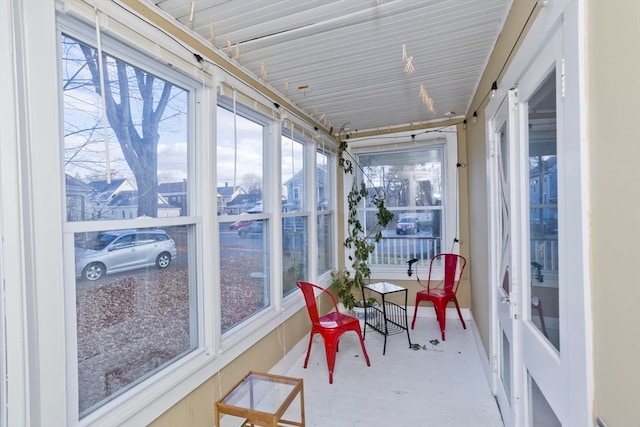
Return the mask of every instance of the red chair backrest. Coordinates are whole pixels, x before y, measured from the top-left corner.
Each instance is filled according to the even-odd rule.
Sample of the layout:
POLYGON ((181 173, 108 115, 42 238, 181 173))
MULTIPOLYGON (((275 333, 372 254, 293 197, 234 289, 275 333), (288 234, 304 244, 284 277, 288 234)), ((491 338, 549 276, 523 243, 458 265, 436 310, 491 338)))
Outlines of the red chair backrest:
POLYGON ((428 290, 431 286, 431 275, 434 264, 441 263, 444 268, 443 288, 448 292, 456 293, 466 264, 466 259, 458 254, 448 253, 442 253, 434 256, 431 261, 430 265, 428 285, 428 290))
POLYGON ((336 301, 334 296, 329 292, 325 289, 319 286, 309 282, 299 281, 298 280, 297 285, 301 290, 305 299, 306 304, 310 319, 313 324, 319 325, 319 316, 318 309, 316 301, 316 294, 314 290, 318 290, 320 294, 321 293, 325 293, 330 296, 334 305, 334 308, 336 308, 336 301))

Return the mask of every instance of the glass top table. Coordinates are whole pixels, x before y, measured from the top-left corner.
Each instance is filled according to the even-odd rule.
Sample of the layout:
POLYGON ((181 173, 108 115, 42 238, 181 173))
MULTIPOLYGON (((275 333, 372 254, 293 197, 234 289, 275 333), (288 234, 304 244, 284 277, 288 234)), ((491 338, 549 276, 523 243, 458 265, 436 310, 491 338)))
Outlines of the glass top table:
POLYGON ((378 282, 376 283, 364 285, 365 288, 373 291, 381 295, 386 294, 397 292, 406 292, 407 290, 406 288, 387 282, 378 282))
POLYGON ((216 426, 220 427, 221 416, 225 414, 243 419, 240 426, 254 426, 277 427, 282 425, 305 426, 304 411, 303 379, 251 371, 215 404, 216 426), (299 398, 300 420, 296 421, 284 419, 285 414, 289 415, 287 410, 296 399, 299 398))

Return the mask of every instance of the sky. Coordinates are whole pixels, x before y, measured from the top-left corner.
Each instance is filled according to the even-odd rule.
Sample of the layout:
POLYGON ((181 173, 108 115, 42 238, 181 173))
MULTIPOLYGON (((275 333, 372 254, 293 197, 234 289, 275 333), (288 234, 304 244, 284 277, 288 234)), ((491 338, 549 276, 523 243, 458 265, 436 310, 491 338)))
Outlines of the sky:
MULTIPOLYGON (((105 146, 105 133, 102 100, 91 83, 91 75, 86 65, 86 60, 77 42, 65 37, 63 41, 63 68, 65 151, 65 173, 87 182, 94 179, 106 179, 108 170, 112 178, 132 178, 132 174, 125 160, 118 141, 112 129, 108 126, 108 150, 105 146)), ((263 126, 232 112, 220 106, 217 110, 217 136, 216 140, 217 186, 249 184, 262 179, 265 147, 263 126)), ((158 157, 158 172, 159 182, 173 182, 188 179, 189 137, 189 92, 175 85, 172 89, 172 97, 159 128, 158 157)), ((285 182, 302 169, 302 144, 293 141, 288 137, 282 137, 282 181, 285 182)), ((137 93, 137 85, 132 78, 130 85, 133 120, 140 121, 141 113, 137 112, 142 104, 137 93)), ((156 77, 156 91, 159 95, 164 80, 156 77)), ((111 74, 115 72, 114 61, 106 61, 111 74)), ((117 92, 117 83, 112 83, 113 91, 117 92)), ((116 102, 120 101, 116 93, 116 102)))

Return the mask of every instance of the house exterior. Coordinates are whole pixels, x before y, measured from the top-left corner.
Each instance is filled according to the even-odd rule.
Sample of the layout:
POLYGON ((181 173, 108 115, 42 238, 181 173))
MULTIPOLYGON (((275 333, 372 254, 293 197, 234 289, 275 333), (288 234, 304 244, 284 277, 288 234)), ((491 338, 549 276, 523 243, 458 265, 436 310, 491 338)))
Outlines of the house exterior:
POLYGON ((94 190, 87 199, 88 205, 87 212, 90 218, 102 219, 119 218, 133 218, 137 210, 137 204, 133 204, 132 198, 136 188, 134 184, 129 180, 124 178, 109 180, 98 180, 90 182, 89 185, 94 190))
POLYGON ((175 182, 160 183, 158 186, 158 192, 168 204, 180 208, 180 216, 186 216, 188 211, 187 184, 186 180, 185 181, 175 182))
MULTIPOLYGON (((247 192, 242 185, 236 186, 230 186, 225 183, 225 185, 217 188, 217 208, 218 214, 225 214, 230 213, 227 207, 230 202, 231 202, 239 196, 247 194, 247 192)), ((231 212, 239 210, 232 208, 231 212)))
POLYGON ((261 200, 261 196, 256 193, 245 193, 236 195, 233 199, 226 203, 225 209, 225 213, 231 215, 244 213, 248 212, 257 205, 261 200))
MULTIPOLYGON (((128 179, 122 178, 108 180, 96 180, 86 183, 66 175, 66 183, 69 197, 73 197, 73 203, 67 205, 67 217, 76 220, 85 220, 89 219, 98 220, 136 218, 138 209, 137 190, 135 183, 128 179)), ((158 198, 158 217, 170 217, 182 215, 182 206, 170 204, 160 191, 158 198)), ((180 195, 173 195, 174 198, 180 198, 179 204, 182 199, 180 195)))
MULTIPOLYGON (((488 378, 495 375, 493 351, 500 337, 497 333, 491 233, 492 191, 488 181, 495 148, 489 126, 500 106, 488 102, 488 89, 497 75, 504 80, 504 91, 527 88, 511 86, 512 73, 533 63, 558 27, 563 29, 565 45, 562 78, 567 90, 563 97, 576 105, 560 146, 567 161, 557 175, 576 185, 565 193, 564 208, 575 215, 559 219, 567 230, 570 244, 560 249, 569 261, 565 274, 570 278, 560 310, 570 327, 564 331, 562 349, 555 354, 543 353, 559 363, 530 366, 561 383, 555 392, 544 388, 555 380, 549 377, 541 387, 559 408, 558 417, 565 426, 640 426, 638 398, 640 347, 636 303, 640 298, 637 273, 634 268, 640 237, 640 170, 635 164, 640 155, 636 118, 640 117, 640 53, 640 3, 635 0, 538 2, 543 6, 532 14, 534 0, 515 0, 465 118, 465 125, 457 126, 461 162, 459 208, 463 254, 470 259, 469 276, 464 278, 459 297, 462 306, 471 311, 488 378)), ((76 355, 68 356, 68 326, 74 319, 65 310, 76 303, 64 290, 75 284, 65 279, 65 269, 72 261, 60 251, 74 236, 64 218, 77 218, 84 209, 81 198, 90 194, 85 186, 65 177, 59 162, 60 146, 50 143, 60 135, 59 105, 58 74, 42 70, 57 70, 56 13, 69 13, 64 19, 96 18, 91 2, 41 2, 17 1, 0 3, 1 82, 4 95, 0 101, 4 127, 0 140, 0 271, 3 280, 2 377, 6 379, 0 395, 4 403, 1 423, 11 426, 79 425, 68 379, 76 355), (74 211, 63 213, 65 179, 73 190, 74 211)), ((82 422, 88 425, 213 425, 212 404, 249 369, 268 370, 283 357, 282 343, 296 343, 307 335, 306 316, 301 301, 297 310, 235 339, 223 352, 216 340, 206 335, 206 345, 185 364, 125 402, 115 400, 82 422)), ((129 215, 134 187, 124 182, 116 189, 106 189, 93 199, 92 216, 121 194, 119 214, 129 215)), ((145 3, 127 0, 127 36, 137 33, 138 15, 146 22, 161 22, 145 3)), ((165 53, 146 36, 139 37, 140 49, 161 59, 165 53)), ((192 52, 176 47, 183 61, 192 60, 192 52)), ((225 207, 235 198, 217 189, 225 207)), ((414 292, 418 289, 413 282, 397 280, 414 292)), ((518 348, 524 361, 531 348, 518 348)), ((231 70, 243 76, 242 68, 225 64, 231 70)), ((212 201, 210 211, 223 208, 212 201)), ((206 254, 216 253, 213 243, 206 254)), ((211 233, 197 243, 207 243, 211 233)), ((122 31, 116 23, 109 30, 122 31)), ((211 274, 208 262, 203 274, 211 274)), ((217 317, 207 313, 207 321, 217 317)))
MULTIPOLYGON (((303 172, 297 172, 295 175, 283 183, 285 195, 283 195, 283 209, 290 212, 300 210, 301 206, 301 187, 303 180, 303 172)), ((322 210, 326 209, 327 203, 326 174, 327 172, 325 167, 319 164, 316 168, 316 176, 318 208, 322 210)))
POLYGON ((87 212, 86 214, 87 205, 86 200, 91 195, 94 190, 91 186, 78 179, 66 174, 65 177, 65 186, 67 189, 67 220, 72 221, 77 221, 86 218, 87 212))

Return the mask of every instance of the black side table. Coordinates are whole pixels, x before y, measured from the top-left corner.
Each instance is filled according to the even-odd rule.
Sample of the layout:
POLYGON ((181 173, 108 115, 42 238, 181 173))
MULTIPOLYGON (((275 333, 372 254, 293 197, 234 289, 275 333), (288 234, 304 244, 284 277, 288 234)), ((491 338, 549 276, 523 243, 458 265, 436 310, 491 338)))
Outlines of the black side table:
POLYGON ((407 289, 403 287, 387 282, 378 282, 362 286, 363 301, 367 301, 368 297, 373 293, 377 294, 381 302, 379 307, 370 306, 365 303, 365 327, 363 333, 363 340, 366 334, 366 326, 369 326, 383 335, 384 339, 383 356, 386 351, 386 346, 387 336, 406 331, 410 348, 412 344, 410 340, 407 316, 407 289), (386 301, 385 297, 390 294, 399 292, 404 292, 404 306, 399 305, 390 301, 386 301))

